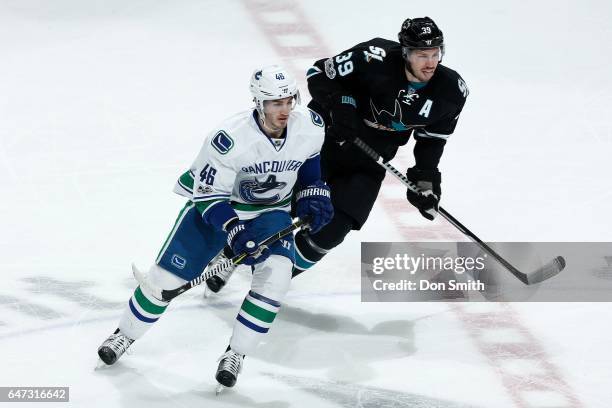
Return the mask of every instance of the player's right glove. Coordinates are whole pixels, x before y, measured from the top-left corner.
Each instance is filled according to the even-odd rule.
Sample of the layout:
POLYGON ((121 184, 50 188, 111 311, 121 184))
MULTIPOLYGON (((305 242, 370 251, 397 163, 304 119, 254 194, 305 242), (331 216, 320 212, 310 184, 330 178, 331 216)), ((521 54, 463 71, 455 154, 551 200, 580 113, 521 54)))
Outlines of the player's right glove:
POLYGON ((334 141, 342 146, 349 145, 356 137, 360 137, 360 135, 363 130, 363 123, 357 112, 355 99, 351 96, 345 95, 339 95, 334 98, 335 102, 330 111, 331 123, 326 132, 334 141))
POLYGON ((407 196, 408 201, 417 208, 423 217, 432 220, 437 216, 441 194, 441 174, 437 169, 429 170, 421 170, 415 167, 408 168, 406 175, 409 181, 416 185, 420 190, 418 193, 408 189, 407 196))
POLYGON ((226 229, 228 233, 227 238, 227 244, 231 249, 235 256, 246 252, 249 255, 241 262, 243 264, 251 266, 265 261, 270 255, 270 250, 266 247, 258 248, 255 235, 249 230, 248 226, 245 222, 236 220, 229 224, 226 229))

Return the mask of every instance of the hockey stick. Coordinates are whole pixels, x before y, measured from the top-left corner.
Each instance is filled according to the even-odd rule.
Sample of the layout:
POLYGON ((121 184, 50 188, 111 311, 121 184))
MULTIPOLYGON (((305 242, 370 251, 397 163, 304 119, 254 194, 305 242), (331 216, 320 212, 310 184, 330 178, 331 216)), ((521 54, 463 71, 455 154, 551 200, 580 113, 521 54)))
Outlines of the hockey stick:
MULTIPOLYGON (((525 273, 520 271, 513 266, 449 213, 444 208, 439 207, 438 211, 444 218, 461 232, 466 235, 483 250, 489 254, 524 284, 529 285, 539 283, 556 275, 562 271, 566 265, 565 259, 562 256, 558 256, 543 266, 530 273, 525 273)), ((389 163, 385 161, 379 154, 358 137, 352 142, 361 149, 366 154, 398 179, 409 189, 414 192, 419 192, 419 188, 389 163)))
MULTIPOLYGON (((145 275, 132 264, 133 275, 140 285, 150 294, 157 299, 166 302, 170 301, 181 294, 195 286, 199 285, 207 279, 228 268, 233 267, 241 263, 249 254, 245 252, 237 255, 229 259, 224 256, 220 257, 220 262, 216 262, 217 256, 207 265, 201 275, 175 289, 167 290, 154 286, 145 275)), ((292 224, 270 236, 258 244, 258 248, 262 248, 271 244, 290 234, 294 231, 307 225, 307 221, 300 219, 296 219, 292 224)))

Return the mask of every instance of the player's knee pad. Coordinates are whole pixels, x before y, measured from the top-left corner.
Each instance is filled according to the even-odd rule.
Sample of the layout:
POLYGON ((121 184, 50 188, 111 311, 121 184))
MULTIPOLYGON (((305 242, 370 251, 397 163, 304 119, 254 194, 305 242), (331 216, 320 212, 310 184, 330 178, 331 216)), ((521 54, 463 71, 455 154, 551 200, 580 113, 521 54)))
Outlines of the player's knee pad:
POLYGON ((293 264, 291 260, 286 257, 278 255, 271 255, 267 260, 259 264, 254 267, 251 291, 257 294, 281 303, 289 289, 291 278, 291 273, 293 264))
POLYGON ((157 264, 153 264, 150 269, 148 274, 148 278, 153 285, 164 290, 170 290, 175 289, 183 285, 187 281, 168 271, 162 267, 157 264))

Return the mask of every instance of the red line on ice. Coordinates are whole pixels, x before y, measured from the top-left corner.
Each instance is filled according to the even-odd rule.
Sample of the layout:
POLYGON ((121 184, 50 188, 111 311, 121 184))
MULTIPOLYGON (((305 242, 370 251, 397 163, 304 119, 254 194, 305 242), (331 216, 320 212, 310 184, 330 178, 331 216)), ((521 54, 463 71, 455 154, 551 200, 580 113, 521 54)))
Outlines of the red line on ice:
MULTIPOLYGON (((451 308, 479 349, 500 376, 503 384, 518 408, 532 408, 537 406, 530 403, 524 394, 530 391, 545 391, 557 393, 566 400, 565 407, 581 408, 582 405, 549 358, 535 336, 521 323, 517 313, 504 303, 499 311, 486 313, 469 313, 465 307, 458 303, 451 308), (483 330, 491 328, 510 328, 521 334, 524 341, 520 343, 493 343, 484 341, 482 337, 483 330), (513 375, 503 364, 513 359, 522 360, 530 360, 539 365, 542 373, 538 376, 513 375)), ((283 58, 286 65, 304 85, 304 68, 296 64, 295 59, 309 59, 313 61, 333 54, 326 48, 321 37, 304 13, 300 3, 294 0, 279 1, 267 0, 243 0, 243 4, 256 24, 277 54, 283 58), (291 36, 305 38, 309 40, 307 45, 300 44, 290 45, 291 36), (275 21, 281 16, 289 17, 288 21, 284 22, 275 21)), ((394 217, 399 231, 406 240, 414 241, 423 240, 441 240, 452 241, 465 239, 451 225, 438 221, 425 227, 413 226, 399 217, 394 217)), ((405 200, 385 196, 385 189, 399 187, 399 182, 390 177, 385 180, 386 188, 382 188, 379 201, 389 214, 417 212, 405 200)))

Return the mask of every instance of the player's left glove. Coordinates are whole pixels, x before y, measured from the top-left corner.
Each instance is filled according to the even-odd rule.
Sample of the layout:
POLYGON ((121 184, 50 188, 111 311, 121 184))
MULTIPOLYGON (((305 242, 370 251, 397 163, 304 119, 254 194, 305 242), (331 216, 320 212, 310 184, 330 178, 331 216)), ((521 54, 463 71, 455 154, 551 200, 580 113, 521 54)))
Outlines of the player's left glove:
POLYGON ((334 209, 331 200, 330 188, 322 181, 320 180, 306 187, 297 194, 296 214, 299 218, 308 220, 309 224, 309 228, 312 233, 316 233, 325 225, 330 222, 334 214, 334 209))
POLYGON ((355 99, 351 96, 347 95, 334 95, 335 102, 330 111, 331 123, 327 130, 327 134, 337 143, 343 147, 348 147, 356 137, 360 137, 364 126, 357 111, 355 99))
POLYGON ((407 191, 407 200, 418 209, 423 217, 432 220, 437 216, 441 194, 441 174, 437 169, 429 170, 423 170, 413 167, 408 169, 406 175, 408 179, 418 187, 420 191, 417 193, 409 189, 407 191))

